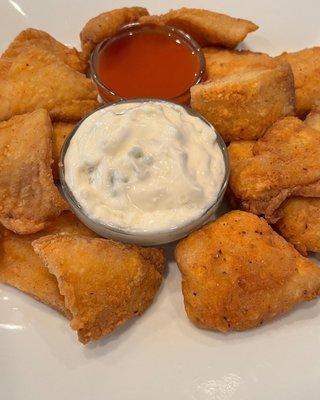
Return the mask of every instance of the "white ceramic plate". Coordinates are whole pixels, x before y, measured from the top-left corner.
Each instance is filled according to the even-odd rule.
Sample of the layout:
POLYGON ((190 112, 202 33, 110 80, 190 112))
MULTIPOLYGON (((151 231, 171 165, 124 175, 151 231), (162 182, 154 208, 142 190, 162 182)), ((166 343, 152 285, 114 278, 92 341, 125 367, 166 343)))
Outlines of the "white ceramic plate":
MULTIPOLYGON (((67 327, 68 322, 55 312, 12 288, 0 286, 0 400, 65 400, 230 400, 318 400, 320 396, 320 302, 312 302, 301 306, 291 313, 258 329, 242 333, 222 334, 200 330, 191 325, 185 315, 180 287, 180 277, 172 258, 172 247, 168 247, 167 251, 170 262, 168 275, 155 304, 141 317, 100 342, 84 346, 77 342, 75 333, 67 327)), ((139 1, 153 12, 163 11, 172 7, 190 6, 209 8, 250 19, 262 27, 245 42, 248 48, 276 54, 283 50, 297 50, 304 47, 320 44, 320 0, 258 0, 217 0, 213 2, 203 0, 139 1)), ((19 31, 27 27, 34 27, 44 29, 66 44, 78 45, 78 33, 89 18, 105 10, 128 5, 138 5, 132 1, 90 0, 0 0, 0 50, 4 48, 19 31)))

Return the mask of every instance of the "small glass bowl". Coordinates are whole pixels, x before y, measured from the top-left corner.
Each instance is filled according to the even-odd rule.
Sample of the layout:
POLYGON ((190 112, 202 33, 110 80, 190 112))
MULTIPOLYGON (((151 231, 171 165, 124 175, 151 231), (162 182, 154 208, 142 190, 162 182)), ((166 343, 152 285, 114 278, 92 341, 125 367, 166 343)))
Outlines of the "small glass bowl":
MULTIPOLYGON (((206 65, 205 58, 200 45, 189 35, 181 30, 170 26, 158 26, 151 24, 132 23, 125 26, 115 35, 106 39, 97 45, 91 55, 90 62, 90 75, 97 87, 99 94, 103 101, 107 103, 112 102, 117 102, 125 99, 103 83, 99 77, 97 65, 100 51, 111 42, 116 40, 120 37, 129 35, 141 29, 147 28, 151 26, 158 30, 166 33, 173 34, 187 44, 195 53, 199 62, 199 69, 192 84, 187 90, 171 98, 165 99, 179 104, 188 104, 190 100, 190 90, 191 86, 195 85, 205 80, 206 76, 206 65)), ((133 98, 127 99, 132 100, 133 98)))
MULTIPOLYGON (((217 142, 222 152, 225 165, 225 173, 222 185, 216 201, 199 217, 187 224, 166 231, 152 232, 128 232, 122 229, 111 226, 107 224, 103 224, 93 220, 85 213, 82 207, 74 197, 65 180, 64 159, 70 143, 78 128, 87 117, 98 110, 94 111, 78 123, 65 141, 60 154, 59 170, 61 186, 63 193, 71 208, 80 220, 89 228, 94 231, 99 235, 106 238, 129 243, 133 243, 141 245, 158 245, 172 242, 181 239, 190 233, 190 232, 199 228, 206 223, 214 219, 214 213, 218 208, 223 198, 228 182, 230 170, 228 153, 227 148, 222 138, 209 122, 201 115, 187 106, 181 105, 190 115, 200 118, 204 122, 213 129, 217 136, 217 142)), ((103 105, 98 109, 107 108, 115 104, 145 102, 162 102, 172 105, 174 103, 159 99, 149 98, 141 98, 137 99, 124 100, 111 104, 103 105)))

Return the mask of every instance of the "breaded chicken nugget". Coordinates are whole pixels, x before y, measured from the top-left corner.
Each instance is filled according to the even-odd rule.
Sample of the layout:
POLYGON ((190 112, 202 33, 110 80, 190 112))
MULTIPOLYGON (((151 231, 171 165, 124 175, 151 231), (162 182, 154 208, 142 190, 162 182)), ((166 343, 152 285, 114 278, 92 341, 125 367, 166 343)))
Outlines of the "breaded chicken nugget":
POLYGON ((0 58, 0 121, 8 119, 12 116, 17 114, 21 114, 32 111, 38 108, 44 108, 48 110, 52 119, 62 121, 77 121, 93 110, 98 106, 96 89, 93 83, 84 75, 74 70, 67 65, 53 54, 39 47, 31 46, 12 59, 0 58))
POLYGON ((0 227, 1 238, 0 241, 0 250, 1 254, 0 261, 0 281, 16 288, 28 294, 62 313, 71 319, 71 313, 66 309, 63 296, 60 294, 57 281, 54 275, 50 274, 48 270, 33 249, 31 243, 35 240, 43 236, 64 232, 65 233, 94 237, 97 235, 87 228, 69 211, 65 211, 58 217, 50 221, 45 229, 38 233, 27 235, 18 235, 11 232, 3 227, 0 227))
POLYGON ((49 116, 46 110, 40 109, 31 113, 13 117, 8 121, 0 123, 0 222, 7 228, 17 233, 23 234, 34 233, 44 228, 48 220, 60 214, 62 210, 66 208, 66 204, 60 195, 58 189, 54 184, 51 170, 52 154, 51 144, 52 128, 49 116))
POLYGON ((85 72, 87 68, 87 62, 83 60, 78 52, 75 48, 70 48, 59 42, 47 33, 36 29, 29 28, 19 33, 19 34, 9 46, 7 50, 2 54, 1 58, 15 58, 22 52, 28 48, 35 46, 45 50, 53 54, 70 67, 80 72, 85 72))
POLYGON ((114 35, 125 25, 135 22, 141 17, 148 14, 147 8, 137 7, 122 7, 124 8, 115 9, 101 14, 89 20, 81 31, 80 37, 83 55, 85 59, 89 58, 91 53, 96 45, 105 39, 114 35))
POLYGON ((310 111, 313 105, 320 101, 320 47, 314 47, 291 53, 283 53, 277 58, 289 62, 292 68, 294 76, 296 96, 296 112, 298 116, 303 117, 310 111))
POLYGON ((316 252, 320 252, 320 198, 312 198, 294 197, 286 200, 281 207, 281 219, 276 223, 276 228, 284 238, 295 246, 297 250, 306 255, 308 251, 316 252))
POLYGON ((72 123, 58 122, 54 122, 53 125, 53 159, 54 161, 52 166, 53 176, 55 181, 59 181, 59 166, 58 166, 60 155, 61 150, 65 140, 71 132, 75 126, 76 125, 72 123))
POLYGON ((258 26, 252 22, 244 19, 234 18, 227 15, 202 9, 188 8, 184 7, 179 9, 170 11, 165 14, 158 16, 143 16, 138 21, 142 23, 150 23, 162 25, 168 25, 176 27, 184 31, 190 35, 202 46, 209 45, 215 45, 233 48, 243 41, 248 34, 258 29, 258 26))
POLYGON ((309 126, 312 128, 317 130, 320 131, 320 106, 314 106, 311 111, 307 116, 304 122, 309 126))
POLYGON ((280 64, 272 69, 264 69, 246 72, 242 72, 196 85, 191 88, 191 106, 209 120, 222 136, 224 140, 228 142, 232 140, 249 140, 261 137, 265 132, 275 121, 284 116, 293 114, 294 108, 294 86, 292 73, 289 64, 280 64))
POLYGON ((288 311, 300 302, 312 300, 320 294, 320 269, 309 260, 303 257, 289 244, 281 237, 272 230, 265 220, 249 213, 238 211, 234 211, 224 215, 214 222, 195 232, 185 239, 178 243, 175 252, 175 257, 182 275, 182 287, 187 315, 193 323, 202 328, 217 330, 224 332, 232 330, 240 331, 259 326, 264 322, 288 311))
POLYGON ((60 234, 44 237, 33 242, 33 247, 48 268, 50 272, 56 276, 60 292, 65 297, 65 305, 72 315, 71 328, 78 331, 79 340, 83 343, 99 339, 133 317, 142 314, 151 304, 162 282, 162 274, 164 263, 164 256, 161 250, 153 248, 142 248, 132 245, 126 245, 109 240, 99 238, 95 239, 72 235, 64 235, 60 234))
POLYGON ((247 51, 241 51, 221 49, 221 48, 210 47, 202 49, 205 57, 207 78, 210 80, 219 79, 236 73, 245 72, 262 69, 271 69, 276 67, 282 62, 273 58, 266 54, 247 51))
POLYGON ((249 158, 241 157, 237 161, 237 152, 229 149, 230 162, 231 168, 229 185, 232 191, 244 209, 259 215, 264 215, 270 223, 275 223, 281 216, 277 211, 283 201, 290 196, 320 197, 320 132, 309 127, 297 118, 293 117, 286 117, 273 125, 264 136, 255 143, 252 150, 254 155, 249 158))

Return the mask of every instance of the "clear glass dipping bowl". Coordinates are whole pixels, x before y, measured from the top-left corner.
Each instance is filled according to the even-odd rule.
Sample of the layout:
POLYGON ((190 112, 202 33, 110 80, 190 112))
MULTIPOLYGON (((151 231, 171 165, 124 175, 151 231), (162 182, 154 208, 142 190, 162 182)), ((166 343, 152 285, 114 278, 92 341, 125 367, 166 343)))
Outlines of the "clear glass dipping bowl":
MULTIPOLYGON (((207 120, 198 113, 186 106, 181 105, 190 115, 198 117, 213 129, 217 136, 217 142, 222 152, 225 165, 225 174, 221 188, 216 201, 209 206, 201 216, 192 221, 187 224, 165 231, 151 232, 130 232, 105 224, 95 221, 88 216, 73 195, 65 180, 64 159, 70 143, 78 128, 81 124, 88 116, 81 120, 75 127, 66 140, 62 148, 60 156, 59 169, 61 186, 64 196, 70 205, 72 210, 85 225, 99 235, 103 237, 128 243, 133 243, 141 245, 160 245, 178 240, 189 234, 190 232, 199 228, 206 223, 214 219, 214 213, 218 208, 223 198, 228 182, 230 169, 227 149, 225 143, 221 137, 207 120)), ((149 98, 139 99, 123 100, 117 103, 155 102, 163 102, 170 105, 175 104, 164 100, 149 98)), ((106 108, 116 103, 104 105, 99 108, 106 108)))
POLYGON ((166 100, 181 104, 188 104, 190 100, 190 87, 204 81, 206 76, 206 67, 205 58, 200 45, 189 35, 181 30, 180 29, 168 26, 157 26, 150 24, 131 23, 125 26, 117 33, 113 36, 106 39, 97 45, 91 55, 90 64, 90 75, 95 84, 102 99, 106 102, 117 102, 125 99, 103 83, 99 77, 97 65, 100 51, 111 42, 117 40, 119 37, 126 36, 138 30, 147 29, 149 25, 158 30, 169 34, 173 34, 180 39, 190 47, 197 57, 199 62, 199 68, 194 80, 194 81, 186 91, 166 100))

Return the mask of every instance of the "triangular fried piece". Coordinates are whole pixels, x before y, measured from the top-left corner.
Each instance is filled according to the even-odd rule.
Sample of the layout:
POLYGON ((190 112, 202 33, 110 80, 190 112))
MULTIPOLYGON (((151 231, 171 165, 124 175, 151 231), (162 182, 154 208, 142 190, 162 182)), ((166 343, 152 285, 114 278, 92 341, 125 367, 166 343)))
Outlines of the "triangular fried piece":
POLYGON ((274 232, 265 220, 247 212, 234 211, 224 215, 214 222, 193 233, 187 238, 178 243, 175 252, 175 256, 182 275, 182 286, 186 310, 190 320, 200 327, 217 330, 224 332, 232 330, 243 330, 259 326, 265 321, 272 319, 283 313, 287 312, 300 302, 311 300, 320 295, 320 269, 313 263, 299 254, 295 249, 280 236, 274 232))
POLYGON ((31 113, 22 115, 16 116, 5 122, 0 123, 0 222, 7 228, 17 233, 24 234, 33 233, 43 229, 49 219, 60 214, 67 206, 54 183, 51 170, 52 154, 51 144, 52 128, 49 116, 46 110, 40 109, 31 113))
POLYGON ((244 19, 234 18, 227 15, 207 10, 183 7, 179 9, 170 11, 165 14, 158 16, 144 16, 140 18, 139 22, 144 23, 150 23, 162 25, 168 25, 176 27, 184 31, 190 35, 202 46, 209 45, 215 45, 233 48, 245 39, 248 33, 258 30, 258 26, 252 22, 244 19))
POLYGON ((164 261, 163 253, 160 249, 148 248, 142 248, 132 245, 126 245, 109 240, 99 238, 95 239, 72 235, 51 235, 40 239, 33 242, 33 247, 50 271, 57 277, 60 293, 65 297, 65 306, 72 314, 71 328, 78 331, 79 340, 84 344, 91 340, 96 340, 111 332, 119 326, 133 317, 142 314, 152 302, 161 284, 164 261))
POLYGON ((33 249, 31 243, 35 240, 47 235, 61 233, 77 234, 85 236, 96 237, 96 234, 87 228, 69 211, 65 211, 58 217, 50 221, 47 227, 40 232, 28 235, 18 235, 0 226, 1 237, 0 242, 0 281, 16 288, 30 295, 40 301, 59 311, 71 319, 71 313, 65 308, 64 297, 60 294, 57 281, 54 275, 50 274, 48 270, 33 249))
POLYGON ((39 108, 46 108, 52 119, 62 121, 77 121, 93 110, 98 106, 96 89, 93 83, 86 76, 71 68, 52 53, 34 45, 25 49, 13 59, 0 58, 0 121, 8 119, 14 115, 29 112, 39 108))
POLYGON ((140 7, 124 7, 119 9, 115 9, 101 14, 89 20, 81 31, 80 36, 81 44, 84 58, 88 59, 95 46, 103 40, 116 34, 123 26, 137 21, 141 16, 148 15, 147 9, 140 7))
POLYGON ((283 116, 294 114, 294 85, 292 72, 288 63, 281 63, 272 68, 263 68, 237 72, 219 79, 215 79, 191 87, 191 106, 209 120, 221 135, 225 141, 229 142, 233 140, 250 140, 260 138, 273 123, 283 116))
POLYGON ((244 209, 259 215, 264 215, 270 223, 274 223, 282 216, 277 211, 283 201, 290 196, 320 197, 320 132, 309 127, 297 118, 293 117, 286 117, 274 124, 263 137, 254 144, 252 157, 237 160, 237 152, 229 150, 231 169, 229 186, 244 209))
POLYGON ((17 36, 9 46, 7 50, 2 54, 1 58, 15 58, 23 51, 33 46, 46 50, 52 53, 65 63, 75 70, 84 73, 87 68, 87 63, 83 60, 78 52, 75 48, 70 48, 62 44, 47 33, 43 31, 31 28, 29 28, 19 33, 17 36))

